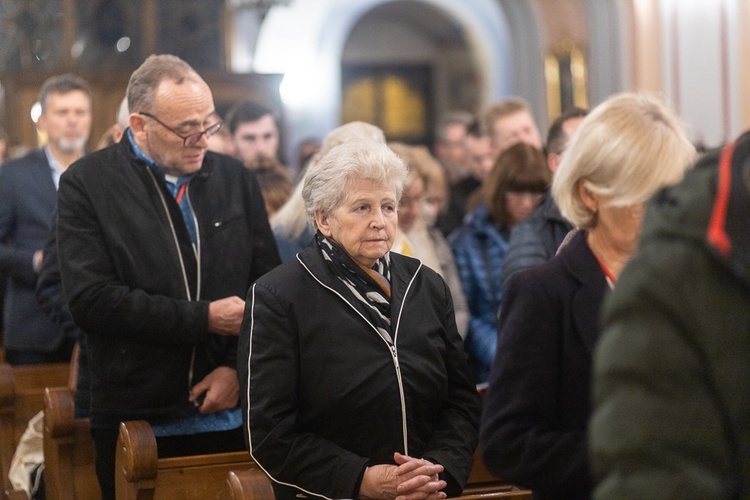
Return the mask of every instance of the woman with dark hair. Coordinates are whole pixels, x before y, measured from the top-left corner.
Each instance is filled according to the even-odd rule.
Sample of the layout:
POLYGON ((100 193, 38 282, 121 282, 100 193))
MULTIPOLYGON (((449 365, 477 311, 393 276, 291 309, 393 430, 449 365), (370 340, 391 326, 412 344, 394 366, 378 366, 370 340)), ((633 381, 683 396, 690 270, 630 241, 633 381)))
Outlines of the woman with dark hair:
POLYGON ((543 154, 537 149, 522 142, 507 149, 500 155, 480 188, 480 205, 466 216, 463 225, 454 231, 449 238, 470 312, 469 332, 465 344, 471 367, 477 383, 486 382, 495 352, 497 337, 497 316, 502 290, 501 269, 508 246, 510 231, 513 226, 533 211, 552 180, 543 154))

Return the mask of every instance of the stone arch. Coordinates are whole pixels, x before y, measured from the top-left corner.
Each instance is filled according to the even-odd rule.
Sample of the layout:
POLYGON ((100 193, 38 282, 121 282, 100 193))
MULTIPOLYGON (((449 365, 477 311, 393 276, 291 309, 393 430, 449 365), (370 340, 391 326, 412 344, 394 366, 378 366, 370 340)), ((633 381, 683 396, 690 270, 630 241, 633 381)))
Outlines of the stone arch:
MULTIPOLYGON (((338 125, 341 99, 340 69, 341 53, 350 31, 365 13, 392 0, 296 0, 289 6, 272 9, 261 27, 256 45, 253 69, 260 72, 285 74, 281 90, 285 108, 288 153, 292 152, 301 138, 313 135, 323 135, 338 125)), ((544 106, 543 91, 529 94, 533 87, 545 88, 541 68, 541 56, 538 50, 525 48, 523 53, 513 52, 511 25, 528 19, 511 21, 506 14, 507 5, 526 2, 495 0, 476 0, 470 3, 451 0, 417 0, 440 9, 463 25, 470 38, 469 42, 476 50, 485 72, 484 99, 490 101, 514 94, 520 94, 536 103, 540 93, 542 110, 544 106), (538 66, 538 75, 518 78, 519 69, 527 74, 532 66, 538 66), (535 63, 530 64, 529 56, 535 63)), ((530 29, 527 25, 516 29, 527 33, 526 40, 536 37, 536 28, 530 29)))

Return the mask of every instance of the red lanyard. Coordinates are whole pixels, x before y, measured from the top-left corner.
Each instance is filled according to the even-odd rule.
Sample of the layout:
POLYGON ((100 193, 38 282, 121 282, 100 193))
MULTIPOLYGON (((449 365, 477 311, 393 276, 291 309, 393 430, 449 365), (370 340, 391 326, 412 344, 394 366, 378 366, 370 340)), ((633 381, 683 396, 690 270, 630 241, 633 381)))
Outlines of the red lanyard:
POLYGON ((182 184, 179 188, 176 198, 177 203, 180 204, 185 192, 187 184, 187 182, 182 184))
POLYGON ((594 255, 600 267, 608 280, 610 284, 610 286, 614 287, 615 282, 616 284, 617 279, 607 266, 595 255, 594 255))

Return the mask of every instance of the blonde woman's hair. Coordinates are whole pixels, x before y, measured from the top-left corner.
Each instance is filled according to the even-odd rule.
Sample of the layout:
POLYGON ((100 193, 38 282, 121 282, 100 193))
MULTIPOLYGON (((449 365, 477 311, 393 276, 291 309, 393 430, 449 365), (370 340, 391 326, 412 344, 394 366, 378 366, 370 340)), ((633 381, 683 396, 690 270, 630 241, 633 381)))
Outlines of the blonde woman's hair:
POLYGON ((660 188, 678 183, 696 158, 696 152, 679 120, 658 98, 646 94, 624 93, 610 98, 595 108, 584 120, 572 138, 553 180, 552 194, 562 214, 577 227, 590 228, 596 223, 596 214, 585 205, 579 195, 579 185, 582 181, 591 192, 612 198, 611 206, 626 206, 645 202, 660 188))

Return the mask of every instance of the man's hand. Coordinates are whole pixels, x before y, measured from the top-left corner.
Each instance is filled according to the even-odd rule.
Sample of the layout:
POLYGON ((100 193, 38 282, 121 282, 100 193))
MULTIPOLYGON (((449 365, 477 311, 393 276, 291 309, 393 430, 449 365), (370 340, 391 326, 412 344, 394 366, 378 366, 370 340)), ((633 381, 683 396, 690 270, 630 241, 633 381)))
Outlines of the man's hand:
POLYGON ((360 498, 365 499, 429 500, 443 499, 447 496, 440 490, 446 487, 445 481, 440 480, 438 476, 444 469, 441 465, 437 465, 423 459, 417 459, 396 453, 394 459, 398 465, 378 465, 366 468, 360 489, 360 498))
POLYGON ((245 306, 245 301, 236 296, 234 296, 214 301, 209 304, 208 325, 208 330, 212 333, 220 335, 233 336, 238 336, 240 331, 241 324, 245 306))
POLYGON ((235 407, 239 400, 239 383, 236 369, 224 366, 219 366, 211 372, 202 380, 195 385, 190 392, 189 400, 195 403, 200 413, 204 414, 213 413, 235 407), (204 397, 202 403, 198 405, 200 397, 204 397))

